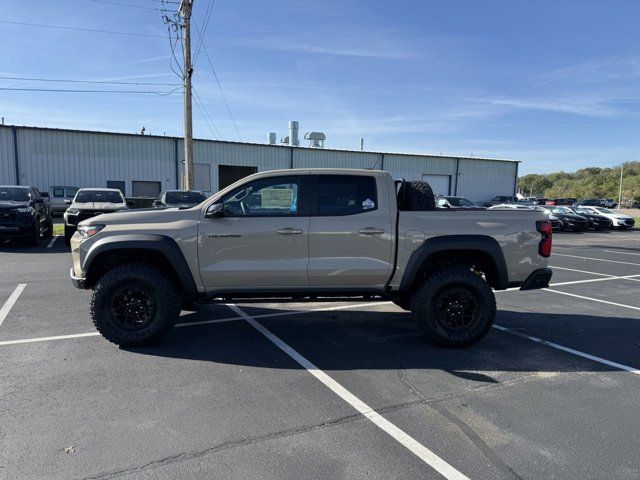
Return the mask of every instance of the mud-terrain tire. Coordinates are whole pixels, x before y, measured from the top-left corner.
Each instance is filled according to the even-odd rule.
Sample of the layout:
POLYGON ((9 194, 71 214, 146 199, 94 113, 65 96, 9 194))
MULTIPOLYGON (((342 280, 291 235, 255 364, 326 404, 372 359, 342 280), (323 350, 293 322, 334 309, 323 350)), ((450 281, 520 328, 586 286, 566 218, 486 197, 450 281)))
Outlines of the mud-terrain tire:
POLYGON ((40 228, 39 219, 35 219, 35 222, 32 229, 29 233, 25 240, 26 245, 32 247, 38 247, 40 238, 40 228))
POLYGON ((45 233, 43 234, 43 238, 48 239, 52 238, 53 236, 53 231, 54 227, 53 220, 50 216, 45 224, 45 233))
POLYGON ((412 313, 428 339, 438 346, 453 348, 462 348, 475 344, 487 334, 493 324, 496 313, 496 303, 493 291, 484 280, 464 266, 449 266, 438 270, 424 280, 412 297, 411 306, 412 313))
POLYGON ((428 183, 421 181, 408 181, 400 188, 399 195, 404 211, 431 211, 436 209, 435 204, 435 198, 432 189, 428 183))
POLYGON ((77 228, 73 226, 69 226, 65 225, 64 230, 64 242, 66 245, 70 245, 70 240, 71 238, 74 234, 77 228))
POLYGON ((149 264, 141 263, 133 263, 114 268, 103 275, 98 281, 94 288, 91 300, 90 314, 96 328, 107 340, 120 346, 131 347, 153 345, 169 332, 179 318, 181 302, 181 295, 173 281, 165 273, 149 264))

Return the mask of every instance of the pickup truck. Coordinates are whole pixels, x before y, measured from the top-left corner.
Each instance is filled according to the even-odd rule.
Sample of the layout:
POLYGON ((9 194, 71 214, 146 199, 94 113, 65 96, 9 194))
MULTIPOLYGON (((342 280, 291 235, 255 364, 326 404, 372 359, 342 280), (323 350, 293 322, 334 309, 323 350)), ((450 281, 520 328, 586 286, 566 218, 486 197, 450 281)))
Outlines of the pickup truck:
POLYGON ((395 181, 387 172, 374 170, 320 169, 293 169, 258 173, 238 181, 194 207, 142 210, 104 214, 81 222, 71 240, 73 266, 69 274, 76 288, 93 289, 90 310, 95 327, 106 339, 119 345, 138 346, 155 343, 173 327, 183 306, 204 299, 230 302, 235 298, 268 298, 280 301, 298 301, 303 298, 346 297, 356 300, 386 298, 412 313, 427 337, 438 346, 466 347, 480 340, 490 329, 497 311, 493 290, 517 287, 523 290, 547 287, 553 272, 547 267, 551 249, 551 227, 545 213, 534 211, 501 211, 435 210, 433 191, 426 182, 395 181))

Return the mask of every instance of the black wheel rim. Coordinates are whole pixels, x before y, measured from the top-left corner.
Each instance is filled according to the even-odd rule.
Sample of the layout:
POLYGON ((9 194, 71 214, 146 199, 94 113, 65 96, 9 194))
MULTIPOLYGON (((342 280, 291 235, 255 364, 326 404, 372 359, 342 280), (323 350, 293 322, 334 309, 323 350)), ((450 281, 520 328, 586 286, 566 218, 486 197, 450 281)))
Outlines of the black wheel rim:
POLYGON ((118 289, 114 294, 109 305, 109 313, 111 317, 117 324, 126 329, 131 330, 139 330, 145 328, 153 321, 157 308, 156 298, 145 289, 139 286, 125 286, 118 289))
POLYGON ((473 323, 477 316, 478 308, 478 303, 472 292, 464 288, 457 287, 447 289, 440 293, 434 300, 434 310, 436 314, 438 322, 446 329, 452 331, 460 331, 466 329, 473 323))

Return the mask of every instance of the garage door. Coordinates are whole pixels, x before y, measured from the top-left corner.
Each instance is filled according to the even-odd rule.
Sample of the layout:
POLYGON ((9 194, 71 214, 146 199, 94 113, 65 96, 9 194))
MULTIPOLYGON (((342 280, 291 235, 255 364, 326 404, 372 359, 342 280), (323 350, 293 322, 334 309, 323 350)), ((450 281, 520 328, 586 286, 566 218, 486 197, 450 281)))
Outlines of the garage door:
POLYGON ((427 182, 431 187, 435 195, 450 195, 450 175, 436 175, 422 174, 422 180, 427 182))

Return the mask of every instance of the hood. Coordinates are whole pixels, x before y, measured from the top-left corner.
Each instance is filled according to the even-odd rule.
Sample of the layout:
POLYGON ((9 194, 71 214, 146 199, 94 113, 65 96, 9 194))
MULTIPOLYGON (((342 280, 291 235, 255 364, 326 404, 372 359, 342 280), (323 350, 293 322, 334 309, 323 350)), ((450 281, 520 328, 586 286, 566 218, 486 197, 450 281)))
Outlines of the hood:
POLYGON ((634 218, 628 215, 620 214, 614 214, 614 217, 617 219, 626 220, 634 218))
POLYGON ((29 202, 21 201, 0 201, 0 208, 4 209, 21 208, 25 208, 29 206, 29 202))
POLYGON ((574 214, 558 213, 554 213, 554 215, 561 218, 565 218, 573 220, 578 220, 576 221, 582 220, 586 221, 586 220, 585 216, 574 214))
POLYGON ((81 203, 72 203, 69 208, 74 208, 80 210, 117 210, 128 209, 127 205, 122 203, 100 202, 85 202, 81 203))
POLYGON ((149 208, 147 209, 131 209, 110 213, 103 214, 80 222, 80 225, 102 224, 109 225, 119 225, 164 224, 172 222, 198 220, 200 215, 200 209, 186 210, 180 210, 176 208, 149 208))

